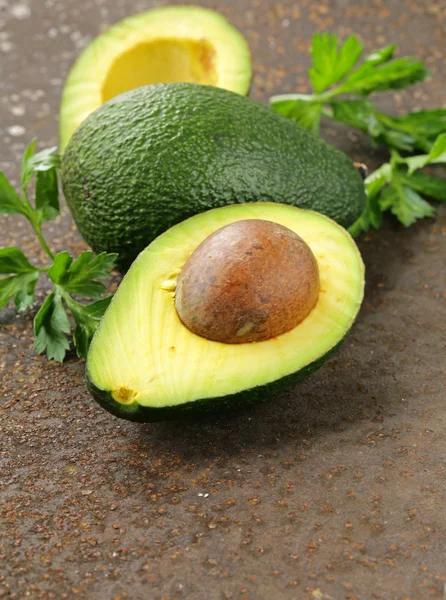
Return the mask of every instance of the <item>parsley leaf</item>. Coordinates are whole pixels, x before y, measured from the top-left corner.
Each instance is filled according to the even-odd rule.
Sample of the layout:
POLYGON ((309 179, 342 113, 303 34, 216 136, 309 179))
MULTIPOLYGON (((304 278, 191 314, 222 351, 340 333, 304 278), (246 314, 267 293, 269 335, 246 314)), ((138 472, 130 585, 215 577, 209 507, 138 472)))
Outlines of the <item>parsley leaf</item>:
POLYGON ((47 297, 37 314, 34 321, 35 345, 36 352, 39 354, 46 350, 48 359, 62 362, 69 347, 67 335, 70 331, 70 324, 64 307, 62 303, 62 297, 60 291, 56 288, 47 297))
POLYGON ((349 229, 349 233, 354 237, 358 236, 360 233, 368 231, 371 227, 378 229, 381 223, 381 209, 379 199, 379 195, 382 189, 391 181, 392 175, 392 169, 390 163, 385 163, 378 169, 369 175, 365 180, 365 187, 367 200, 364 212, 361 216, 349 229))
POLYGON ((310 131, 316 135, 318 134, 321 115, 323 106, 321 102, 313 100, 311 96, 303 95, 285 95, 281 96, 275 96, 269 100, 274 106, 274 110, 280 114, 289 118, 298 123, 304 128, 310 131))
POLYGON ((36 146, 36 140, 34 139, 26 148, 22 159, 21 172, 21 177, 22 189, 26 188, 32 180, 35 172, 47 171, 53 168, 59 168, 61 163, 61 157, 56 152, 58 147, 47 148, 36 154, 35 152, 36 146))
POLYGON ((31 163, 32 158, 34 155, 37 142, 35 138, 27 147, 23 155, 21 167, 21 179, 22 189, 25 189, 32 179, 34 174, 34 170, 31 163))
POLYGON ((406 158, 405 161, 409 168, 409 173, 413 173, 417 169, 421 168, 429 164, 435 164, 446 163, 446 133, 438 136, 428 154, 406 158))
POLYGON ((30 263, 20 249, 13 247, 9 248, 0 249, 0 274, 15 274, 10 277, 0 279, 0 307, 6 305, 10 299, 14 297, 16 309, 20 311, 24 310, 34 302, 34 289, 40 274, 39 270, 30 263))
POLYGON ((446 132, 446 109, 422 110, 398 117, 393 117, 378 111, 368 99, 364 100, 350 100, 334 101, 329 104, 332 111, 327 114, 333 119, 357 128, 369 134, 377 144, 384 144, 391 148, 412 152, 417 149, 424 151, 430 151, 438 135, 446 132))
POLYGON ((424 195, 439 201, 446 201, 446 180, 431 176, 422 172, 416 172, 411 174, 407 174, 404 179, 407 184, 415 190, 424 195))
POLYGON ((66 298, 67 304, 76 323, 76 327, 73 336, 73 338, 78 356, 85 359, 87 355, 88 349, 92 338, 105 311, 110 303, 112 296, 109 296, 87 305, 83 305, 70 298, 66 298))
POLYGON ((393 59, 394 53, 396 49, 396 46, 392 44, 378 50, 375 50, 364 59, 364 63, 368 66, 370 65, 377 66, 381 64, 385 63, 392 59, 393 59))
POLYGON ((84 251, 74 262, 72 257, 66 252, 62 252, 57 255, 53 264, 48 273, 53 282, 64 288, 67 292, 84 295, 94 299, 98 298, 104 293, 106 289, 105 285, 95 280, 107 278, 116 261, 117 255, 103 252, 95 257, 92 251, 84 251))
POLYGON ((356 128, 368 134, 372 139, 375 144, 384 144, 390 147, 401 150, 412 151, 417 147, 424 149, 428 142, 423 138, 423 133, 412 127, 408 119, 403 123, 403 119, 393 118, 378 111, 368 99, 354 99, 352 100, 338 100, 330 102, 329 107, 325 109, 324 114, 335 120, 356 128))
POLYGON ((343 123, 361 130, 369 134, 372 138, 376 138, 382 134, 383 127, 376 115, 371 102, 367 99, 354 99, 350 100, 337 100, 330 102, 329 109, 325 111, 326 116, 343 123))
POLYGON ((23 273, 34 272, 38 270, 28 260, 22 251, 16 247, 6 248, 0 249, 0 274, 23 273))
POLYGON ((34 154, 30 160, 30 165, 34 171, 38 172, 45 171, 49 170, 53 168, 60 168, 61 164, 61 156, 57 152, 57 147, 52 147, 45 149, 36 154, 34 154))
POLYGON ((385 188, 381 195, 380 200, 381 211, 389 210, 398 218, 401 223, 407 227, 413 224, 417 219, 427 217, 434 216, 435 212, 434 208, 427 202, 412 188, 397 181, 385 188))
POLYGON ((48 272, 49 277, 53 282, 57 284, 61 284, 67 277, 67 272, 71 264, 72 264, 73 258, 68 252, 64 251, 59 253, 54 257, 54 261, 48 272))
POLYGON ((352 237, 356 237, 360 234, 367 231, 372 227, 378 229, 381 224, 381 209, 378 194, 367 198, 365 210, 364 211, 360 218, 355 221, 348 230, 352 237))
POLYGON ((37 172, 35 206, 41 222, 54 219, 58 216, 60 211, 59 204, 59 194, 56 168, 54 167, 47 170, 37 172))
POLYGON ((0 214, 21 214, 27 216, 28 212, 27 206, 22 201, 20 197, 8 181, 4 174, 0 170, 0 214))
POLYGON ((336 34, 332 34, 328 33, 318 33, 313 36, 312 45, 310 51, 312 58, 312 67, 309 71, 309 76, 313 87, 317 93, 321 93, 332 85, 340 81, 355 65, 359 59, 363 51, 364 47, 358 38, 354 35, 349 36, 338 50, 338 38, 336 34))
POLYGON ((354 93, 363 95, 367 95, 372 92, 405 88, 414 83, 424 80, 428 73, 421 61, 418 61, 411 57, 404 57, 384 63, 378 63, 366 60, 359 68, 350 74, 337 90, 337 95, 347 93, 354 93))
POLYGON ((18 311, 23 311, 33 303, 34 299, 34 289, 39 277, 39 271, 34 271, 0 279, 0 308, 4 306, 14 297, 15 306, 18 311))
POLYGON ((70 294, 78 294, 98 299, 106 290, 105 285, 97 280, 107 278, 116 261, 117 255, 113 254, 102 253, 96 256, 90 251, 85 251, 75 260, 65 251, 56 255, 54 262, 48 272, 49 277, 55 284, 67 306, 70 310, 76 325, 73 337, 78 356, 85 358, 92 338, 100 320, 111 300, 111 296, 100 299, 88 305, 84 305, 74 300, 70 294))

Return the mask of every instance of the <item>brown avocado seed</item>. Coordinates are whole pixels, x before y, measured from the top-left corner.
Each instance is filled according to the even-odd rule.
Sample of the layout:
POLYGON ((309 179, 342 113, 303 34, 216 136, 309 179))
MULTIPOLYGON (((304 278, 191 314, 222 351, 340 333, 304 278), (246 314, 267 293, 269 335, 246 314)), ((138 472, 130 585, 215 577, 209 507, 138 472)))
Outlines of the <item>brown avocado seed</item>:
POLYGON ((317 302, 319 291, 319 275, 317 262, 311 250, 304 240, 288 228, 270 221, 255 219, 236 221, 216 231, 203 241, 190 256, 179 276, 176 289, 175 306, 180 319, 191 332, 210 340, 231 344, 263 341, 278 336, 292 329, 306 318, 317 302))

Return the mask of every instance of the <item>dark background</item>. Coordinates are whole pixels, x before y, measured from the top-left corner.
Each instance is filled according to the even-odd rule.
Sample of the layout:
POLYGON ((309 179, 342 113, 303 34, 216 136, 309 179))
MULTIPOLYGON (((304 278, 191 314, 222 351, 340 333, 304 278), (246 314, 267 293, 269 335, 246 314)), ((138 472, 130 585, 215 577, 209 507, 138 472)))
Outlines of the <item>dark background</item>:
MULTIPOLYGON (((84 387, 84 365, 72 352, 63 366, 34 355, 31 325, 34 309, 17 316, 11 307, 0 311, 0 479, 0 598, 74 598, 122 600, 232 599, 443 599, 446 543, 445 484, 444 268, 446 224, 444 206, 437 215, 406 230, 389 219, 382 230, 364 235, 359 243, 367 268, 367 289, 363 308, 347 342, 328 364, 293 391, 257 408, 200 422, 139 425, 117 420, 95 405, 84 387)), ((400 55, 413 54, 425 61, 433 76, 408 92, 384 95, 380 105, 395 112, 445 104, 446 7, 443 1, 289 1, 233 0, 198 3, 221 10, 246 35, 252 50, 255 75, 251 95, 265 102, 271 94, 307 90, 308 47, 313 33, 320 29, 359 34, 369 49, 397 42, 400 55)), ((62 84, 74 59, 95 34, 126 15, 167 3, 129 0, 0 0, 0 169, 17 181, 20 156, 27 142, 37 135, 41 147, 57 144, 57 115, 62 84)), ((323 135, 354 158, 375 166, 383 159, 359 134, 325 124, 323 135)), ((44 259, 27 224, 19 218, 1 216, 0 246, 16 244, 35 259, 44 259)), ((84 246, 65 208, 61 218, 45 227, 53 248, 78 253, 84 246)), ((46 285, 39 287, 38 300, 42 301, 46 285)))

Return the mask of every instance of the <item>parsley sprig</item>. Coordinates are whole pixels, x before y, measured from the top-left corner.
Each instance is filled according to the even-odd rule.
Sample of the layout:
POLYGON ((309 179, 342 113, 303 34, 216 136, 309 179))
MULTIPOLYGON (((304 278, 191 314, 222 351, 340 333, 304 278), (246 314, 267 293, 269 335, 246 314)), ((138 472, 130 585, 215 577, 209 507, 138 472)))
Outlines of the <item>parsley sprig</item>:
POLYGON ((423 80, 429 74, 422 62, 410 57, 394 58, 396 46, 390 45, 371 53, 358 65, 364 51, 363 43, 353 34, 341 45, 336 34, 326 33, 317 33, 313 38, 310 52, 312 57, 312 66, 309 70, 309 78, 314 91, 312 94, 294 94, 275 96, 270 99, 272 108, 283 115, 295 120, 302 126, 318 135, 321 116, 355 127, 367 133, 375 144, 383 144, 396 150, 413 152, 417 150, 428 152, 439 134, 446 132, 446 108, 416 111, 399 117, 394 117, 381 111, 374 105, 369 96, 375 92, 397 89, 403 89, 423 80))
POLYGON ((350 36, 341 45, 336 34, 318 33, 313 37, 311 49, 312 65, 309 71, 309 78, 314 90, 312 94, 298 94, 275 96, 270 99, 271 108, 318 135, 322 116, 354 127, 368 134, 373 144, 387 146, 390 150, 390 160, 369 176, 365 182, 368 200, 364 215, 349 229, 355 236, 371 227, 379 228, 382 213, 389 210, 407 227, 417 219, 434 215, 434 209, 423 197, 446 201, 446 183, 442 180, 415 170, 430 164, 445 162, 439 157, 444 150, 446 135, 446 108, 418 111, 395 117, 380 111, 369 97, 374 92, 405 88, 424 79, 429 74, 422 62, 410 57, 394 58, 395 45, 390 45, 369 54, 358 64, 364 53, 364 46, 354 34, 350 36), (401 156, 401 152, 412 153, 417 151, 425 153, 408 159, 401 156))
POLYGON ((435 212, 433 206, 422 196, 441 201, 446 201, 446 180, 431 175, 421 171, 422 168, 429 165, 446 164, 446 134, 441 134, 436 140, 429 153, 403 158, 397 150, 392 150, 390 159, 365 179, 365 185, 367 200, 366 208, 362 216, 348 229, 352 235, 356 236, 372 227, 378 229, 381 224, 381 216, 384 211, 391 211, 406 228, 413 224, 417 219, 434 216, 435 212))
POLYGON ((14 247, 0 249, 0 275, 7 275, 0 280, 0 308, 13 299, 17 310, 23 311, 34 303, 34 293, 37 282, 42 274, 49 278, 52 288, 34 319, 35 346, 37 353, 47 352, 48 359, 63 361, 69 346, 68 335, 72 330, 67 308, 75 324, 73 338, 78 356, 85 358, 93 334, 112 297, 102 297, 107 288, 99 280, 108 278, 118 255, 103 253, 95 256, 89 251, 82 252, 75 260, 66 250, 54 255, 42 234, 42 223, 56 218, 60 211, 59 202, 58 171, 60 160, 55 148, 50 148, 37 153, 35 139, 24 151, 21 168, 21 194, 17 193, 4 174, 0 170, 0 214, 18 214, 24 216, 30 223, 50 263, 43 266, 37 266, 31 263, 20 248, 14 247), (94 300, 89 304, 83 304, 72 296, 82 296, 94 300), (30 201, 29 188, 35 178, 34 204, 30 201))

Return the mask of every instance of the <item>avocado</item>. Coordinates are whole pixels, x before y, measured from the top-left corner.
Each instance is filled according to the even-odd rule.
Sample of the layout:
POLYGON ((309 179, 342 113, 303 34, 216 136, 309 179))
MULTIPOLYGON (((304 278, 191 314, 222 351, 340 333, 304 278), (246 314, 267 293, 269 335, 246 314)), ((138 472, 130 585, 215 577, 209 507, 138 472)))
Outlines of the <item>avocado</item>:
POLYGON ((321 214, 278 203, 248 203, 218 208, 195 216, 171 228, 156 239, 140 254, 123 279, 93 338, 86 361, 87 386, 94 398, 115 416, 134 421, 155 421, 201 415, 264 400, 290 387, 322 365, 347 335, 360 308, 364 287, 364 265, 354 241, 342 227, 321 214), (266 316, 274 316, 274 308, 290 308, 294 315, 302 309, 292 306, 293 297, 297 292, 287 280, 293 269, 298 269, 300 287, 311 286, 302 296, 302 303, 309 303, 294 326, 283 333, 277 334, 283 323, 276 323, 260 341, 233 340, 224 325, 229 319, 226 305, 239 311, 241 328, 246 332, 246 321, 254 322, 257 334, 261 329, 259 323, 268 324, 264 314, 259 316, 259 307, 266 307, 266 316), (295 236, 297 240, 271 240, 277 234, 270 229, 259 237, 258 231, 246 238, 245 223, 263 221, 280 226, 282 236, 295 236), (191 320, 184 324, 179 311, 186 301, 196 305, 196 317, 204 327, 199 335, 191 330, 191 320), (212 321, 216 321, 220 342, 205 337, 211 328, 206 320, 207 301, 215 297, 212 321), (203 266, 201 279, 194 274, 194 266, 203 266), (207 270, 203 247, 209 253, 207 270), (286 252, 290 252, 291 266, 287 265, 286 252), (295 256, 288 245, 294 246, 295 256))
POLYGON ((197 213, 228 204, 261 201, 283 202, 324 213, 348 229, 362 213, 365 205, 364 185, 360 175, 347 156, 262 104, 222 89, 194 84, 171 83, 143 87, 114 98, 96 111, 83 123, 72 138, 63 156, 62 179, 66 200, 81 233, 96 252, 106 251, 119 253, 119 269, 126 270, 139 253, 156 237, 173 225, 197 213))
POLYGON ((125 91, 149 84, 169 82, 192 82, 216 86, 242 94, 248 93, 252 74, 250 52, 246 40, 223 16, 211 10, 196 6, 168 6, 135 15, 117 23, 93 40, 82 53, 69 74, 63 92, 60 111, 60 147, 63 152, 71 136, 84 119, 106 101, 125 91))

